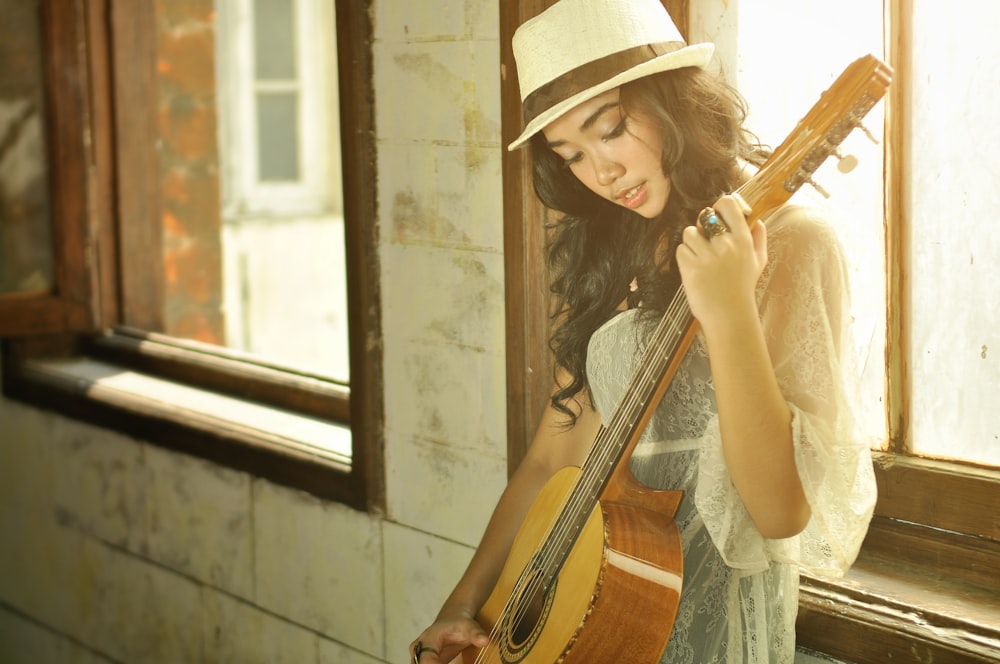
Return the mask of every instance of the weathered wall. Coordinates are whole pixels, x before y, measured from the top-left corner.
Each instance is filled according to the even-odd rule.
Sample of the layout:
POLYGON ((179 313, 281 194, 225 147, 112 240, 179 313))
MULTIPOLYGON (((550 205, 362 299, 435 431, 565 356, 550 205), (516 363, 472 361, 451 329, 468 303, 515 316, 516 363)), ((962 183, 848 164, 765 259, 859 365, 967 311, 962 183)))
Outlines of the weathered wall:
POLYGON ((439 1, 379 0, 374 8, 378 175, 385 357, 387 514, 370 516, 139 441, 8 401, 0 405, 0 662, 296 662, 364 663, 405 661, 405 646, 433 613, 465 564, 505 479, 504 324, 500 192, 498 6, 494 0, 439 1))

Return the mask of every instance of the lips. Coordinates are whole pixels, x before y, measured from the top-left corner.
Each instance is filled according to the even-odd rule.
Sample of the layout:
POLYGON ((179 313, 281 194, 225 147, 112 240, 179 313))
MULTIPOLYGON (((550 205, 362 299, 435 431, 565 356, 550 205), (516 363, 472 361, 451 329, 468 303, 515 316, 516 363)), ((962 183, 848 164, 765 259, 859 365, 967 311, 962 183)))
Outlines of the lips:
POLYGON ((636 186, 618 193, 615 197, 620 204, 629 209, 635 209, 641 206, 648 199, 648 193, 645 182, 636 186))

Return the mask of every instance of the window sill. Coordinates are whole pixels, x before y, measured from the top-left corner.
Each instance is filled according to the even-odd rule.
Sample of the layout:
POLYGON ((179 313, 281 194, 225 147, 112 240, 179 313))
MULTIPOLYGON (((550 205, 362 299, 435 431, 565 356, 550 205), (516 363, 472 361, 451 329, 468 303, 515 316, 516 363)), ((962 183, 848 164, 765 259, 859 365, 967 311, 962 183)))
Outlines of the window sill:
POLYGON ((973 585, 945 575, 942 570, 903 564, 895 558, 864 552, 846 576, 835 581, 803 576, 797 625, 797 641, 800 646, 855 664, 883 664, 887 662, 982 663, 1000 663, 1000 595, 995 584, 973 585))
POLYGON ((364 488, 351 461, 352 437, 349 426, 258 402, 199 388, 113 363, 83 356, 57 359, 26 359, 3 363, 4 394, 13 398, 180 452, 186 453, 361 509, 366 508, 364 488))

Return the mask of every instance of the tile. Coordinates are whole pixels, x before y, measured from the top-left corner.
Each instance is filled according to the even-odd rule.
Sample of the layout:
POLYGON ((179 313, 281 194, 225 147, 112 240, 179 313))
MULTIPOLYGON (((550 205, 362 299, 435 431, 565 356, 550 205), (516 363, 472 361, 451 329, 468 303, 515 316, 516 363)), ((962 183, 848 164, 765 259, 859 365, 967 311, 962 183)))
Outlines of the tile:
POLYGON ((397 658, 393 659, 385 660, 369 655, 347 647, 337 642, 321 638, 319 641, 319 647, 318 664, 381 664, 385 661, 393 662, 396 661, 406 661, 397 658))
POLYGON ((442 220, 439 234, 444 241, 461 247, 481 248, 485 251, 503 252, 502 169, 502 151, 493 144, 477 144, 469 143, 461 146, 435 146, 439 159, 438 186, 436 190, 439 214, 442 220))
POLYGON ((388 230, 384 236, 389 243, 421 243, 500 254, 503 248, 501 150, 495 145, 466 144, 458 146, 399 143, 385 143, 379 146, 380 162, 393 165, 380 171, 379 216, 388 230))
POLYGON ((19 513, 20 520, 4 518, 0 526, 4 542, 15 542, 16 546, 0 546, 0 603, 10 606, 59 632, 85 642, 93 632, 96 624, 100 599, 98 576, 91 559, 81 555, 87 538, 77 530, 56 524, 48 513, 27 512, 19 513))
POLYGON ((145 551, 146 516, 145 511, 146 496, 143 478, 144 446, 134 439, 112 431, 67 419, 54 417, 48 443, 61 461, 53 466, 54 481, 53 492, 58 519, 100 539, 138 553, 145 551))
POLYGON ((22 616, 0 609, 0 661, 9 664, 113 664, 112 660, 106 658, 60 634, 22 616))
POLYGON ((409 643, 431 622, 467 565, 474 551, 471 547, 458 544, 403 526, 387 523, 384 530, 386 577, 386 636, 388 661, 403 661, 409 643))
POLYGON ((190 456, 150 446, 147 450, 149 548, 150 558, 180 573, 245 598, 253 598, 251 496, 249 475, 190 456))
POLYGON ((395 245, 383 249, 383 273, 385 280, 383 291, 383 318, 386 329, 393 330, 390 340, 407 339, 458 344, 487 353, 502 355, 504 347, 503 259, 500 254, 411 246, 395 245))
POLYGON ((93 646, 113 659, 124 662, 142 662, 146 664, 171 664, 200 661, 202 646, 202 612, 200 586, 195 582, 143 560, 88 538, 77 553, 83 563, 80 573, 96 594, 96 602, 93 607, 92 624, 80 640, 93 646))
POLYGON ((374 95, 379 101, 375 109, 375 124, 380 145, 386 142, 463 144, 499 141, 499 55, 496 42, 437 42, 404 44, 377 43, 373 46, 374 74, 374 95), (414 104, 413 99, 421 99, 420 103, 414 104))
POLYGON ((472 450, 458 450, 446 446, 417 439, 398 438, 390 435, 387 439, 386 464, 387 488, 387 512, 392 521, 471 546, 477 543, 499 496, 506 484, 506 462, 504 458, 487 456, 472 450))
POLYGON ((246 662, 312 664, 317 662, 318 645, 319 637, 313 632, 259 609, 252 605, 205 587, 203 591, 204 616, 202 625, 203 653, 203 662, 241 664, 246 662))
POLYGON ((254 483, 254 521, 256 604, 353 648, 366 653, 381 652, 384 643, 381 542, 380 522, 370 516, 340 505, 319 500, 307 494, 277 486, 257 479, 254 483))
POLYGON ((491 457, 506 457, 505 383, 502 358, 455 346, 399 341, 385 346, 385 413, 386 430, 396 436, 417 438, 466 451, 476 451, 491 457))
POLYGON ((383 0, 375 4, 375 36, 376 40, 399 41, 439 41, 476 38, 498 40, 499 25, 498 3, 488 0, 463 0, 431 3, 408 0, 383 0))
POLYGON ((20 512, 31 512, 36 519, 44 515, 50 519, 53 512, 53 487, 55 480, 53 470, 56 464, 52 445, 48 444, 52 417, 40 411, 0 397, 0 473, 0 524, 7 517, 18 520, 20 512))

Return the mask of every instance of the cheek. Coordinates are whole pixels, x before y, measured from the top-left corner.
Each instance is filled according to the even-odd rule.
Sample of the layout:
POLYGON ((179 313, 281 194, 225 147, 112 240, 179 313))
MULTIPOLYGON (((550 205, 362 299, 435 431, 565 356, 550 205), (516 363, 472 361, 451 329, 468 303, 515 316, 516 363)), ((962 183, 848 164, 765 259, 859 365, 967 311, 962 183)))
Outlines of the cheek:
POLYGON ((582 163, 571 165, 570 171, 575 178, 588 189, 597 194, 603 196, 604 195, 599 186, 594 169, 582 163))

